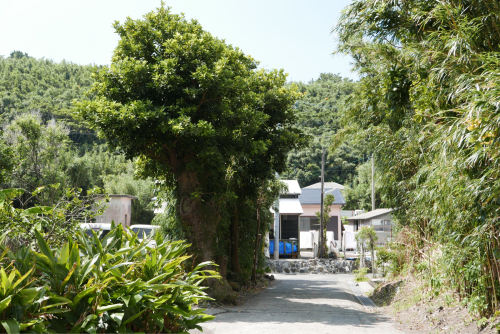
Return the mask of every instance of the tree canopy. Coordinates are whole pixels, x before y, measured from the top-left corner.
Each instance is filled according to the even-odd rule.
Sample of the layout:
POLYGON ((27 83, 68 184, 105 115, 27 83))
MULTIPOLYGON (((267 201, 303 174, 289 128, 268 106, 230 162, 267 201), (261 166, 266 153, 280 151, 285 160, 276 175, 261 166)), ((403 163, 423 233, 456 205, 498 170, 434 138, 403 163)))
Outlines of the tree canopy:
MULTIPOLYGON (((176 209, 187 238, 191 242, 198 261, 214 260, 220 243, 228 243, 215 235, 228 235, 229 224, 218 224, 232 219, 233 199, 238 198, 244 202, 245 190, 257 196, 258 189, 274 178, 276 172, 285 171, 287 154, 291 149, 303 147, 309 138, 293 126, 296 119, 293 105, 300 95, 295 85, 286 85, 286 76, 283 71, 258 69, 258 62, 238 49, 204 31, 196 20, 188 21, 181 15, 174 15, 163 5, 138 20, 128 19, 122 24, 115 22, 114 27, 121 38, 114 52, 111 67, 93 72, 95 82, 90 92, 95 98, 91 101, 82 101, 77 104, 79 114, 92 125, 110 145, 123 151, 128 158, 138 157, 138 172, 144 176, 150 176, 174 190, 176 209)), ((252 233, 255 238, 260 231, 257 227, 252 233)), ((239 240, 238 235, 232 234, 233 240, 239 240)), ((236 232, 240 223, 236 220, 236 232)))

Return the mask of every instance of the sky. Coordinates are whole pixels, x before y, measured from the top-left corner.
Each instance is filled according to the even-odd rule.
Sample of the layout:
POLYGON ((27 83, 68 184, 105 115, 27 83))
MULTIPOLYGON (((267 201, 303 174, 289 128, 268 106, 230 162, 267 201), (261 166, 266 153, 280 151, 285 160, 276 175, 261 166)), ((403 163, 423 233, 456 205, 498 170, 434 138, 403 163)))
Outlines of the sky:
MULTIPOLYGON (((260 66, 266 69, 284 69, 289 75, 288 80, 308 82, 323 73, 335 73, 355 80, 357 76, 351 69, 349 56, 333 55, 336 43, 331 31, 344 7, 350 4, 352 0, 255 0, 251 1, 217 0, 165 0, 165 5, 170 7, 173 13, 184 13, 188 19, 196 19, 206 31, 241 49, 245 53, 260 61, 260 66)), ((112 25, 115 20, 122 22, 128 17, 139 19, 144 14, 153 10, 161 4, 160 0, 0 0, 0 55, 8 56, 14 50, 22 51, 33 57, 51 59, 58 62, 64 60, 79 64, 91 64, 104 65, 110 63, 112 53, 117 44, 118 38, 112 25)))

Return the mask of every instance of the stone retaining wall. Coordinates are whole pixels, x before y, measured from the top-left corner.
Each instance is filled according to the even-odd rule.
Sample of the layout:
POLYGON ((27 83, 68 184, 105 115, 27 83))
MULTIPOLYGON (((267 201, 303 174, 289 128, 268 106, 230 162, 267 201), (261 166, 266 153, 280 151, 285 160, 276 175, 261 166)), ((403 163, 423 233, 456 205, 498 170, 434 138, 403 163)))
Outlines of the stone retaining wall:
MULTIPOLYGON (((353 261, 340 259, 320 259, 298 260, 285 260, 287 259, 274 260, 268 259, 266 264, 270 268, 272 273, 297 274, 327 274, 350 273, 358 267, 353 261)), ((366 260, 368 268, 370 265, 369 261, 366 260)))

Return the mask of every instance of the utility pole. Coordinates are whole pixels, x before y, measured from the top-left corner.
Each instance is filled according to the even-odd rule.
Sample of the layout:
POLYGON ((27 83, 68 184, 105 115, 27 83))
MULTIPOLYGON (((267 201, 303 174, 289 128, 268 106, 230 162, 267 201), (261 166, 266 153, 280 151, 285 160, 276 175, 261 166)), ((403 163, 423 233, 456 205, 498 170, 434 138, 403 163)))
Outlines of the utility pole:
POLYGON ((374 176, 375 172, 374 161, 374 154, 372 154, 372 189, 372 211, 376 209, 375 198, 375 191, 374 176))
POLYGON ((279 229, 280 221, 279 202, 279 196, 275 203, 274 227, 274 259, 277 260, 279 259, 279 229))
POLYGON ((322 258, 324 257, 324 243, 325 241, 323 237, 324 225, 324 180, 325 158, 325 147, 322 147, 322 156, 321 177, 321 185, 320 218, 320 231, 319 246, 320 248, 319 253, 319 257, 322 258))

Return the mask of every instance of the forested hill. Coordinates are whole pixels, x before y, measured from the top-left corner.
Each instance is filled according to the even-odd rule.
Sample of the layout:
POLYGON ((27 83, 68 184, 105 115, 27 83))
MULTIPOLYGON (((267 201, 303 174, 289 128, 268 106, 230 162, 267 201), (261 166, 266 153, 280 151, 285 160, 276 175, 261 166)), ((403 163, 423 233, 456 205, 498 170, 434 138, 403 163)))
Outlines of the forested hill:
POLYGON ((75 120, 70 110, 72 99, 84 99, 84 94, 91 85, 91 65, 84 66, 64 61, 59 63, 45 59, 36 59, 18 51, 14 51, 7 57, 0 56, 0 121, 4 124, 10 121, 18 114, 34 110, 39 110, 45 122, 52 118, 62 120, 76 133, 82 132, 87 134, 88 130, 83 122, 75 120))
MULTIPOLYGON (((304 97, 295 104, 299 112, 299 126, 304 132, 313 136, 313 142, 309 148, 303 150, 290 152, 288 159, 289 172, 282 175, 282 179, 297 179, 302 188, 320 181, 321 151, 322 144, 328 148, 332 137, 339 129, 339 109, 343 107, 345 100, 353 90, 355 83, 351 80, 332 73, 321 74, 318 79, 305 84, 300 82, 296 83, 304 97)), ((356 173, 355 169, 357 165, 368 159, 360 150, 349 144, 345 144, 335 152, 328 152, 325 167, 325 181, 343 184, 350 183, 356 173)))
MULTIPOLYGON (((84 93, 90 88, 92 81, 91 77, 92 65, 80 65, 64 61, 58 63, 47 59, 36 59, 18 51, 13 51, 8 58, 0 56, 0 124, 8 124, 17 115, 38 109, 43 120, 47 121, 53 118, 63 122, 71 128, 70 137, 76 144, 91 143, 97 138, 81 120, 76 120, 71 110, 71 100, 86 98, 84 93)), ((289 153, 288 161, 289 172, 281 176, 283 178, 297 179, 302 187, 319 182, 322 145, 329 146, 331 138, 339 128, 338 109, 342 107, 345 99, 352 91, 355 83, 348 79, 332 74, 321 74, 319 78, 308 83, 296 83, 304 96, 295 106, 299 112, 299 127, 306 133, 315 137, 309 149, 289 153)), ((325 180, 349 185, 356 174, 355 167, 368 158, 351 145, 346 144, 335 152, 328 152, 326 164, 325 180)))

